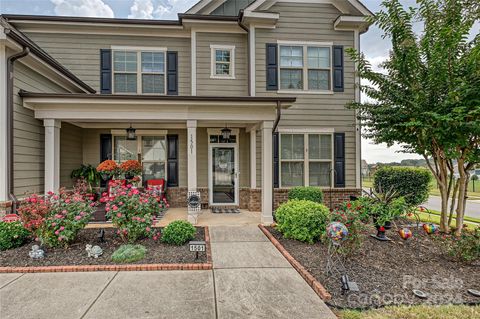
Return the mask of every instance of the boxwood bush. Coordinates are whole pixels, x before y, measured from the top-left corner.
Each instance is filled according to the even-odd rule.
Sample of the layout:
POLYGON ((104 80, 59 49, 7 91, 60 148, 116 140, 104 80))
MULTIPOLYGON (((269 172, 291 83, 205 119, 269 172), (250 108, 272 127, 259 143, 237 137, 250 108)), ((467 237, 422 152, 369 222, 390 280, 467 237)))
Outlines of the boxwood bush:
POLYGON ((186 242, 195 238, 196 228, 192 224, 187 221, 182 220, 178 220, 172 222, 167 226, 163 229, 161 238, 163 242, 176 245, 182 245, 186 243, 186 242))
POLYGON ((387 192, 392 190, 396 193, 396 197, 404 197, 407 204, 413 206, 417 206, 425 202, 428 198, 430 185, 432 178, 431 174, 427 169, 421 168, 397 167, 381 167, 374 173, 374 187, 377 192, 387 192))
POLYGON ((147 251, 146 247, 142 245, 137 245, 128 244, 120 246, 111 256, 113 262, 122 263, 130 263, 138 261, 143 259, 147 251))
POLYGON ((295 199, 302 200, 309 200, 318 203, 323 203, 323 193, 320 188, 314 187, 294 187, 289 190, 288 195, 288 199, 291 200, 295 199))
POLYGON ((28 237, 30 233, 26 230, 20 222, 0 222, 0 250, 5 250, 18 247, 24 244, 28 237))
POLYGON ((285 238, 290 238, 309 243, 311 244, 320 239, 325 232, 329 214, 329 210, 325 205, 307 200, 301 200, 293 199, 283 204, 277 209, 275 214, 277 223, 276 228, 282 233, 285 238))

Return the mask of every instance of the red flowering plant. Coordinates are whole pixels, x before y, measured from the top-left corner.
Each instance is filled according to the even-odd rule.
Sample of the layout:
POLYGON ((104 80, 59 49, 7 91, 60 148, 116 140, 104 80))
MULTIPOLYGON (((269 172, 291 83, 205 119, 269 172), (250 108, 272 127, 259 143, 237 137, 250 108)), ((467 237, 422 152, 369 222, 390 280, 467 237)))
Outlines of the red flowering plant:
POLYGON ((338 209, 331 212, 330 219, 331 222, 339 222, 345 225, 348 230, 348 235, 346 239, 342 244, 340 249, 343 254, 349 255, 355 252, 362 244, 368 229, 367 225, 369 218, 368 212, 365 209, 365 204, 360 200, 344 202, 338 209))
POLYGON ((119 168, 116 162, 112 160, 105 160, 97 166, 97 172, 99 172, 105 180, 109 177, 111 178, 118 174, 119 170, 119 168))
POLYGON ((21 218, 26 228, 33 232, 41 243, 50 247, 63 246, 67 246, 76 239, 79 231, 85 227, 90 220, 96 205, 78 193, 69 194, 62 188, 58 194, 50 192, 43 198, 37 195, 33 195, 26 199, 26 205, 22 205, 18 210, 21 218), (39 208, 43 209, 42 210, 40 219, 39 208))
POLYGON ((116 186, 114 191, 109 194, 104 192, 101 202, 106 203, 106 208, 107 216, 117 228, 117 233, 125 243, 132 243, 141 238, 152 237, 156 241, 159 237, 159 233, 154 228, 154 217, 157 213, 165 208, 163 202, 159 201, 153 196, 147 193, 142 192, 128 184, 127 186, 120 185, 116 186))
POLYGON ((141 174, 142 170, 142 166, 139 161, 135 160, 128 160, 120 164, 120 172, 124 174, 126 176, 131 176, 133 177, 141 174))

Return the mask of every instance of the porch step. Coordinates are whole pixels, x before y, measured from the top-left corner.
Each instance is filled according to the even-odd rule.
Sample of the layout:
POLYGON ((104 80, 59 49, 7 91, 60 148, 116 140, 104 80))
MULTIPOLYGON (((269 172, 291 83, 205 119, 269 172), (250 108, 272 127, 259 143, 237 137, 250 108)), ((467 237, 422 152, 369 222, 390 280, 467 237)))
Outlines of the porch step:
POLYGON ((223 213, 230 214, 236 214, 240 213, 240 209, 237 207, 211 207, 211 212, 215 214, 219 214, 223 213))

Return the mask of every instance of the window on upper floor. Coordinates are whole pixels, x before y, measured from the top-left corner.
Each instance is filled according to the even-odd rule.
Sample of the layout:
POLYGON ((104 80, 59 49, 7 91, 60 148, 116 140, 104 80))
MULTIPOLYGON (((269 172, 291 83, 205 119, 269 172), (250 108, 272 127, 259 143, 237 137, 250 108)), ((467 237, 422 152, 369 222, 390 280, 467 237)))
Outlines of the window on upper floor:
POLYGON ((279 65, 280 77, 280 90, 324 91, 331 91, 331 47, 315 45, 296 45, 280 45, 280 61, 279 65))
POLYGON ((235 46, 211 45, 211 78, 228 78, 232 79, 235 77, 234 73, 235 67, 234 63, 235 59, 235 46))
POLYGON ((113 81, 114 93, 159 94, 166 94, 165 75, 165 50, 147 50, 143 51, 127 50, 113 50, 113 81))
POLYGON ((280 136, 280 183, 281 187, 309 186, 325 187, 329 187, 333 181, 332 176, 333 150, 333 138, 332 134, 318 133, 282 133, 280 136))

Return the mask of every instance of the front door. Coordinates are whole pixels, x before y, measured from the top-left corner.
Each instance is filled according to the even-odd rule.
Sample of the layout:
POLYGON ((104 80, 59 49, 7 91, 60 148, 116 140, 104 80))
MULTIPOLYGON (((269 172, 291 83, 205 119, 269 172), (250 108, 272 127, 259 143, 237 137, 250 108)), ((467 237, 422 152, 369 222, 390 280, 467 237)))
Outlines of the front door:
POLYGON ((237 197, 238 195, 238 189, 236 159, 236 146, 231 146, 224 145, 220 146, 211 146, 210 149, 211 156, 210 167, 211 172, 210 176, 211 180, 210 195, 210 202, 214 205, 238 205, 237 197))

